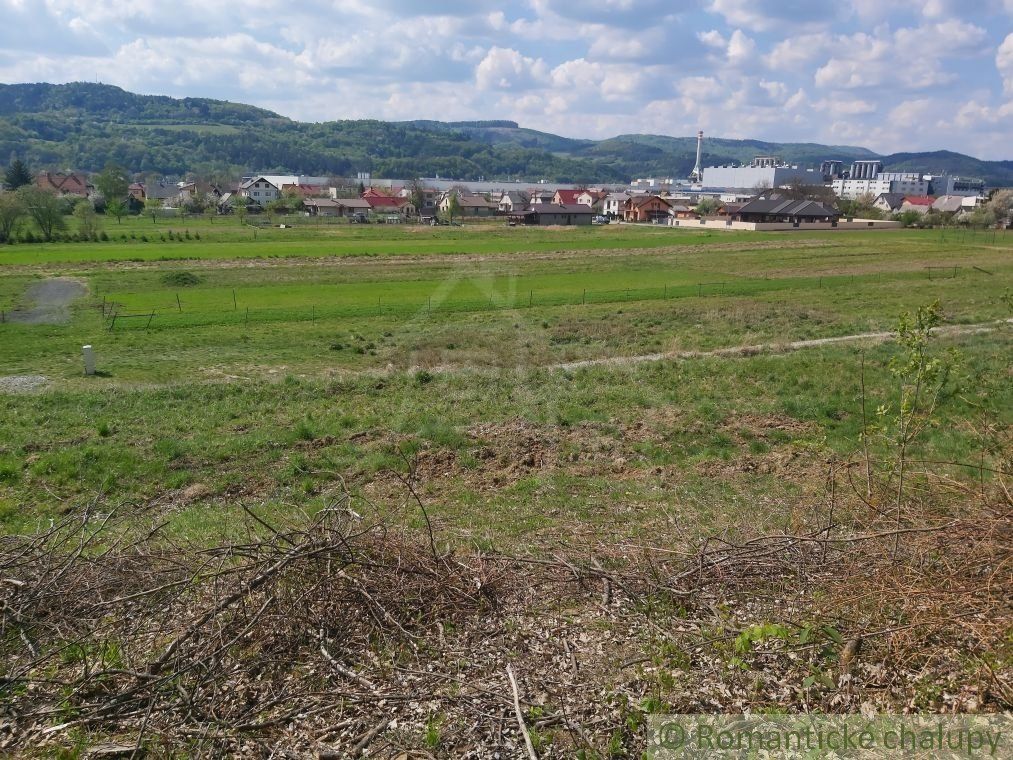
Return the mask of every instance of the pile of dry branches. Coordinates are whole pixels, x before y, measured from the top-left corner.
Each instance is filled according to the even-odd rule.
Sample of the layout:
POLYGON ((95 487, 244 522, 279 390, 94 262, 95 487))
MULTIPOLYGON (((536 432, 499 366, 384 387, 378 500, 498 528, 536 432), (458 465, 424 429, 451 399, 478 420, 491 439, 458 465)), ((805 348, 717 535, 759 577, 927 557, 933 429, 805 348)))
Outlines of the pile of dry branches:
POLYGON ((275 527, 246 509, 245 540, 212 547, 170 539, 163 524, 137 535, 141 517, 121 511, 74 516, 37 535, 0 538, 0 751, 81 744, 128 756, 162 752, 277 754, 296 756, 485 756, 491 748, 548 757, 640 750, 644 739, 637 716, 645 710, 708 712, 776 705, 783 709, 854 710, 871 703, 880 709, 1009 709, 1009 660, 998 657, 1011 615, 1011 502, 1001 476, 977 490, 935 483, 898 528, 894 511, 879 509, 873 488, 844 489, 852 465, 835 467, 826 502, 796 532, 655 548, 598 545, 547 557, 519 557, 437 549, 433 528, 413 533, 360 517, 346 500, 298 526, 275 527), (749 626, 772 620, 799 631, 823 623, 841 634, 840 642, 784 636, 730 652, 749 626), (976 684, 972 700, 919 705, 916 692, 931 667, 958 669, 935 677, 934 683, 976 684), (833 663, 821 687, 810 674, 826 671, 829 651, 833 663))

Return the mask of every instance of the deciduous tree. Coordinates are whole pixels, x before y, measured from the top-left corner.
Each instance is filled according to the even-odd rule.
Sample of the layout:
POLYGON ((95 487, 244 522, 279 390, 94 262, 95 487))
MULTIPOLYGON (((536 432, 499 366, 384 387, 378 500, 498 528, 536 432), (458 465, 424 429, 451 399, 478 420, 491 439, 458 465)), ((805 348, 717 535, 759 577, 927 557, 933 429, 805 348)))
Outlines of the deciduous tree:
POLYGON ((114 200, 124 200, 128 194, 129 188, 129 182, 126 171, 122 167, 110 164, 95 178, 94 183, 96 188, 103 196, 107 204, 114 200))
POLYGON ((116 218, 118 223, 121 223, 121 218, 128 213, 128 207, 126 202, 122 200, 111 200, 106 203, 105 211, 107 215, 111 215, 116 218))
POLYGON ((21 219, 25 216, 26 210, 20 197, 14 193, 1 193, 0 198, 0 243, 11 240, 21 219))
POLYGON ((93 239, 97 236, 98 230, 98 223, 97 214, 93 206, 89 203, 80 203, 75 208, 73 214, 77 222, 78 232, 82 238, 93 239))
POLYGON ((44 239, 48 241, 52 240, 54 232, 65 228, 64 205, 60 198, 48 191, 29 185, 20 187, 17 193, 27 213, 35 222, 44 239))

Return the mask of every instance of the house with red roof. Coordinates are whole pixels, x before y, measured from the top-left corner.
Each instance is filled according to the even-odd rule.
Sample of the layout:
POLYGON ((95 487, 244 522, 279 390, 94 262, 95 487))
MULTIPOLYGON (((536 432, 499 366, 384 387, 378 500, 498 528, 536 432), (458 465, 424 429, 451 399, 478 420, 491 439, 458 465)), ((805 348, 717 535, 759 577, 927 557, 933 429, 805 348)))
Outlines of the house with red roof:
POLYGON ((641 195, 628 198, 624 203, 623 214, 624 221, 631 222, 657 222, 668 219, 671 213, 672 204, 667 200, 658 196, 650 195, 641 195))
POLYGON ((88 197, 94 188, 84 177, 75 173, 66 174, 62 173, 42 172, 35 177, 35 184, 38 188, 50 191, 62 196, 73 195, 81 197, 88 197))
POLYGON ((551 202, 558 205, 575 205, 579 203, 578 197, 582 194, 583 190, 557 189, 551 202))
POLYGON ((913 211, 920 214, 925 214, 931 209, 936 199, 934 196, 905 196, 900 208, 900 212, 913 211))
POLYGON ((416 212, 414 207, 408 199, 392 197, 379 193, 371 193, 368 190, 362 197, 369 205, 372 212, 378 215, 398 215, 404 218, 415 215, 416 212))

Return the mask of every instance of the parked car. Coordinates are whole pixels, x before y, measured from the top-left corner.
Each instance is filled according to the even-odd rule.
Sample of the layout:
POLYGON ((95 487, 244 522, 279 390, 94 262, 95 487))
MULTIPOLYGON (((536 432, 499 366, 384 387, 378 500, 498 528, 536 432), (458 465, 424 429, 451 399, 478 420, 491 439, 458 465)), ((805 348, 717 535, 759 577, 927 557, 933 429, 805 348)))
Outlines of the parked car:
POLYGON ((609 217, 602 215, 597 215, 593 217, 592 222, 594 224, 605 225, 610 224, 611 219, 610 221, 609 217))
POLYGON ((368 224, 370 220, 368 218, 366 214, 362 213, 355 213, 350 217, 349 222, 353 224, 368 224))

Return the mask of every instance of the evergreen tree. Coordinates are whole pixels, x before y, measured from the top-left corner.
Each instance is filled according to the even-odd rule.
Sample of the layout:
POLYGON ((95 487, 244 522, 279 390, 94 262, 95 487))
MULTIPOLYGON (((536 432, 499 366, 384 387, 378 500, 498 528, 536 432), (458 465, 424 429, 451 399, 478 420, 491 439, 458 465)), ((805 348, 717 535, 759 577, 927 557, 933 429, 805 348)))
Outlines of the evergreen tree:
POLYGON ((27 166, 20 159, 15 159, 6 170, 3 183, 6 189, 13 191, 23 186, 30 185, 34 182, 33 177, 27 166))

